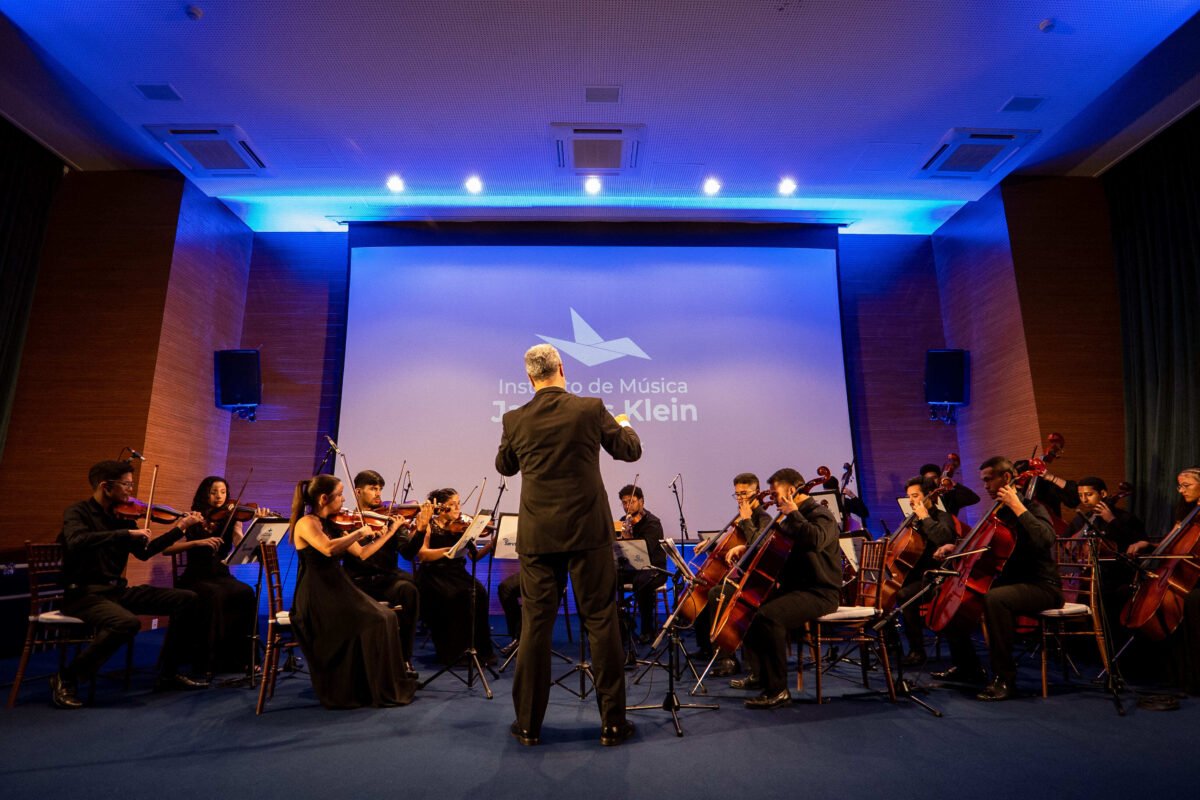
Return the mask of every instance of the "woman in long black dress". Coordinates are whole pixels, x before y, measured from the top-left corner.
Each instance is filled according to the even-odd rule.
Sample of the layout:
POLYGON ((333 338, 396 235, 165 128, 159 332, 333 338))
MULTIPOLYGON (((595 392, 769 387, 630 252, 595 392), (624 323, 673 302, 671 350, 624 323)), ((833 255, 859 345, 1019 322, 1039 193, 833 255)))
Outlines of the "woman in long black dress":
MULTIPOLYGON (((243 534, 241 523, 231 519, 227 521, 194 526, 185 538, 167 548, 165 553, 187 553, 186 566, 177 583, 178 587, 196 592, 200 598, 199 605, 188 619, 181 621, 188 631, 184 639, 191 644, 193 670, 199 673, 235 672, 245 669, 249 658, 256 606, 255 590, 231 575, 223 560, 240 541, 243 534)), ((222 476, 208 476, 199 484, 190 507, 206 515, 228 502, 228 484, 222 476)))
MULTIPOLYGON (((494 663, 495 657, 489 629, 487 589, 476 579, 472 578, 464 557, 450 558, 448 552, 462 535, 462 530, 456 531, 451 527, 462 527, 458 493, 453 488, 432 491, 418 518, 409 548, 419 547, 417 554, 421 564, 416 577, 421 596, 421 616, 429 628, 439 661, 444 664, 451 664, 470 646, 471 596, 473 585, 475 590, 475 648, 480 659, 487 664, 494 663), (436 516, 432 515, 433 507, 429 504, 436 504, 436 516)), ((485 554, 490 544, 480 551, 463 551, 477 560, 485 554)))
POLYGON ((366 525, 343 535, 330 518, 343 508, 343 483, 331 475, 320 475, 298 484, 293 501, 291 528, 300 563, 291 616, 292 625, 309 667, 313 687, 318 700, 327 708, 404 705, 410 703, 417 684, 407 677, 395 614, 357 588, 343 570, 339 558, 348 553, 361 558, 368 557, 397 532, 399 518, 366 546, 359 542, 372 535, 366 525), (306 505, 311 513, 303 514, 306 505))

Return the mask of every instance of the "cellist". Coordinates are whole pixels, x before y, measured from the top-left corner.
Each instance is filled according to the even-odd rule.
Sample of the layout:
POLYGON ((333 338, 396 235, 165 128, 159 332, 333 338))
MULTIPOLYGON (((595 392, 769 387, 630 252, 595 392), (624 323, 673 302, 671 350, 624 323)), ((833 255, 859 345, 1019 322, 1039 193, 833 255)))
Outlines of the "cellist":
MULTIPOLYGON (((772 709, 790 704, 791 699, 787 684, 787 633, 837 609, 841 588, 841 557, 838 543, 839 527, 832 513, 810 496, 798 491, 805 481, 796 469, 784 468, 775 472, 767 481, 775 495, 781 534, 793 539, 793 546, 779 578, 778 586, 768 601, 762 604, 747 629, 743 644, 750 672, 746 678, 729 681, 734 689, 759 689, 761 694, 745 701, 745 707, 753 709, 772 709)), ((745 545, 730 549, 727 559, 731 565, 737 563, 746 550, 745 545)))
MULTIPOLYGON (((1047 609, 1061 607, 1063 603, 1060 577, 1054 554, 1055 533, 1046 509, 1036 502, 1028 508, 1012 483, 1016 475, 1013 463, 1005 457, 995 456, 980 464, 980 477, 991 500, 1003 503, 995 517, 1014 534, 1015 547, 1002 572, 992 584, 984 599, 983 612, 993 679, 976 698, 987 701, 1007 700, 1015 696, 1016 666, 1012 654, 1015 636, 1016 619, 1019 615, 1034 616, 1047 609)), ((934 678, 981 685, 987 680, 974 648, 969 629, 946 630, 946 637, 950 648, 953 665, 945 671, 931 673, 934 678)), ((934 552, 934 559, 943 559, 953 551, 955 545, 947 543, 934 552)))
MULTIPOLYGON (((1170 644, 1169 659, 1173 680, 1180 688, 1192 695, 1200 695, 1200 583, 1185 596, 1182 617, 1178 628, 1166 639, 1170 644)), ((1177 488, 1180 498, 1176 506, 1174 517, 1176 528, 1200 503, 1200 467, 1191 467, 1180 472, 1177 477, 1177 488)), ((1142 543, 1138 550, 1147 550, 1151 548, 1151 543, 1142 543)))
MULTIPOLYGON (((896 605, 902 605, 923 588, 925 570, 932 566, 934 552, 943 546, 952 544, 957 539, 952 515, 927 502, 927 495, 937 487, 935 480, 918 476, 908 480, 905 487, 906 494, 916 519, 914 523, 917 532, 924 538, 926 545, 924 552, 914 568, 909 572, 902 587, 895 595, 896 605)), ((903 666, 921 666, 927 659, 924 647, 924 623, 919 602, 903 609, 904 632, 909 644, 909 651, 903 660, 903 666)))

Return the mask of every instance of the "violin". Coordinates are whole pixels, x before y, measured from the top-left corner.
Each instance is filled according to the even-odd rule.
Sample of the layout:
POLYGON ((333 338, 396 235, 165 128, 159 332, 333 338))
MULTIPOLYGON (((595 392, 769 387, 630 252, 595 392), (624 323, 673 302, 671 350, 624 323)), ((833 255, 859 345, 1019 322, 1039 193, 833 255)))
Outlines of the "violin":
MULTIPOLYGON (((998 513, 1005 505, 998 499, 989 511, 956 545, 953 555, 982 551, 954 559, 951 567, 958 572, 957 576, 947 579, 931 603, 927 615, 927 623, 932 630, 940 632, 953 624, 956 627, 973 625, 982 617, 983 600, 995 578, 999 576, 1016 547, 1016 534, 997 518, 998 513)), ((1044 474, 1046 470, 1045 462, 1035 458, 1030 460, 1028 469, 1013 478, 1012 485, 1019 490, 1024 490, 1033 479, 1044 474)))
POLYGON ((149 505, 144 501, 131 497, 112 506, 111 513, 119 519, 130 520, 135 520, 146 517, 149 508, 150 514, 150 521, 162 524, 170 524, 187 515, 188 512, 181 512, 169 506, 158 504, 149 505))
POLYGON ((368 512, 363 512, 361 517, 357 511, 348 509, 343 509, 328 517, 333 525, 340 531, 349 532, 359 529, 365 525, 374 532, 380 532, 386 529, 389 521, 386 517, 368 512))
MULTIPOLYGON (((918 517, 915 511, 906 517, 904 521, 892 535, 886 552, 883 571, 884 579, 881 583, 879 589, 883 609, 890 609, 897 593, 904 584, 908 576, 920 561, 927 547, 927 541, 917 528, 918 517)), ((939 486, 931 491, 923 501, 929 508, 937 501, 938 497, 954 488, 954 482, 946 476, 944 470, 939 486)))
POLYGON ((204 513, 205 526, 211 531, 216 524, 225 524, 231 516, 235 522, 246 522, 260 516, 278 516, 268 508, 261 508, 255 503, 236 504, 232 502, 228 502, 210 509, 204 513))
MULTIPOLYGON (((679 605, 677 615, 686 622, 693 622, 708 603, 710 593, 724 581, 730 569, 726 557, 732 548, 748 545, 738 524, 740 513, 728 523, 722 534, 711 541, 710 550, 704 562, 695 572, 695 582, 679 605)), ((768 506, 774 502, 774 495, 770 490, 759 492, 748 500, 752 506, 756 500, 763 505, 768 506)))
POLYGON ((398 516, 406 520, 412 519, 416 517, 420 511, 420 504, 416 503, 410 503, 390 501, 382 503, 372 511, 388 517, 393 517, 398 516))

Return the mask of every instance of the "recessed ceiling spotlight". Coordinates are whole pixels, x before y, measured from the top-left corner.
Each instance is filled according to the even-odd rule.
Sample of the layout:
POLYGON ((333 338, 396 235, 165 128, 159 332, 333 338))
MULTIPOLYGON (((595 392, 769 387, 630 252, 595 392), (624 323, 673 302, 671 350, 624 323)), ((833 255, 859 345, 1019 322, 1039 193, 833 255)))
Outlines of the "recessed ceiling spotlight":
POLYGON ((402 193, 405 189, 405 184, 403 180, 399 175, 393 174, 387 180, 386 185, 389 190, 394 193, 402 193))
POLYGON ((602 183, 599 177, 595 176, 590 176, 585 179, 584 188, 587 194, 592 195, 596 195, 600 193, 602 189, 602 183))
POLYGON ((472 175, 465 181, 464 185, 467 191, 472 194, 479 194, 483 189, 483 182, 478 176, 472 175))
POLYGON ((706 195, 713 196, 719 193, 721 189, 721 182, 714 177, 708 177, 703 184, 703 191, 706 195))
POLYGON ((793 195, 797 188, 796 181, 789 177, 783 177, 778 184, 778 193, 781 195, 788 196, 793 195))

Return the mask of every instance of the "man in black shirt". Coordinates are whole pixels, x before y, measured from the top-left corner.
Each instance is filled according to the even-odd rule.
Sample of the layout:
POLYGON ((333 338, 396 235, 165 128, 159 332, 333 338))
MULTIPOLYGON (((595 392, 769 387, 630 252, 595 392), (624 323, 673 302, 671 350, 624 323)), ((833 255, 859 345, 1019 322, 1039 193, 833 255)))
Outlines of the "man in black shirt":
POLYGON ((639 643, 646 644, 652 641, 657 630, 656 617, 656 591, 666 583, 666 554, 661 545, 664 539, 664 532, 659 518, 645 509, 644 495, 641 487, 626 485, 618 494, 625 514, 621 518, 623 531, 619 538, 626 540, 639 540, 645 542, 652 568, 639 570, 618 569, 618 578, 622 585, 630 584, 640 612, 641 634, 638 639, 639 643))
POLYGON ((1130 562, 1123 557, 1136 555, 1148 544, 1144 524, 1139 518, 1130 512, 1111 505, 1105 481, 1098 477, 1088 476, 1075 483, 1079 501, 1074 518, 1068 526, 1065 536, 1077 536, 1087 525, 1100 539, 1100 583, 1105 614, 1114 624, 1131 594, 1131 584, 1135 577, 1135 572, 1130 562))
MULTIPOLYGON (((752 473, 741 473, 733 479, 734 497, 738 505, 738 514, 730 525, 736 526, 742 537, 749 545, 753 545, 770 524, 772 517, 759 500, 760 484, 758 477, 752 473)), ((711 629, 721 590, 714 590, 693 624, 698 650, 697 656, 706 662, 712 659, 711 629)), ((735 655, 731 653, 725 655, 714 663, 710 673, 713 677, 727 677, 737 674, 741 668, 735 655)), ((710 539, 696 546, 695 555, 702 555, 716 540, 710 539)))
MULTIPOLYGON (((906 493, 916 518, 914 522, 915 530, 927 542, 924 551, 916 564, 906 577, 903 585, 894 598, 897 606, 901 606, 924 588, 924 571, 933 565, 933 554, 941 547, 952 543, 957 539, 951 515, 927 502, 927 495, 936 488, 935 484, 928 478, 915 477, 906 482, 906 493)), ((909 653, 903 660, 903 666, 919 666, 925 663, 927 657, 924 648, 924 622, 921 612, 922 603, 916 602, 903 609, 904 632, 909 644, 909 653)))
MULTIPOLYGON (((952 489, 941 496, 942 503, 949 514, 957 518, 961 509, 979 503, 980 497, 972 490, 961 483, 956 483, 952 489)), ((936 485, 940 480, 942 473, 942 468, 932 463, 927 463, 920 468, 919 474, 921 478, 931 481, 936 485)))
MULTIPOLYGON (((396 611, 405 664, 410 676, 415 679, 411 662, 413 651, 416 622, 419 613, 420 595, 412 575, 398 567, 398 556, 409 545, 410 537, 405 530, 399 530, 366 560, 349 554, 343 557, 343 567, 358 587, 369 596, 392 606, 396 611)), ((376 511, 382 507, 382 493, 385 483, 383 476, 375 470, 363 470, 354 477, 354 491, 358 501, 364 511, 376 511)))
MULTIPOLYGON (((1044 610, 1063 606, 1061 582, 1054 554, 1055 533, 1046 509, 1037 502, 1027 507, 1012 482, 1016 474, 1012 462, 1004 457, 996 456, 980 464, 980 476, 990 497, 1003 505, 995 515, 1015 536, 1015 546, 1002 571, 984 597, 983 620, 988 632, 987 641, 994 678, 984 691, 976 695, 979 700, 996 701, 1015 697, 1016 664, 1013 659, 1016 619, 1020 615, 1035 617, 1044 610)), ((967 627, 944 631, 950 648, 953 665, 949 670, 931 673, 937 679, 981 683, 986 680, 967 627)), ((934 553, 935 559, 946 558, 956 546, 948 543, 934 553)))
MULTIPOLYGON (((51 681, 53 705, 71 710, 82 705, 75 695, 79 680, 91 679, 108 658, 140 632, 138 614, 174 616, 193 607, 199 598, 191 591, 144 586, 129 586, 123 575, 130 555, 146 561, 183 537, 188 529, 204 520, 199 512, 186 513, 170 531, 152 539, 150 529, 137 527, 136 521, 115 517, 112 507, 133 497, 133 468, 128 461, 101 461, 88 471, 93 496, 66 509, 59 541, 64 545, 63 580, 64 586, 63 613, 84 620, 96 633, 90 644, 51 681)), ((192 679, 177 671, 188 644, 178 640, 179 625, 169 624, 161 653, 157 688, 205 688, 208 683, 192 679)))
MULTIPOLYGON (((837 609, 842 577, 838 524, 830 511, 807 495, 797 493, 804 481, 797 470, 785 467, 773 474, 769 480, 780 515, 778 524, 781 534, 792 540, 793 546, 778 579, 778 586, 768 600, 760 606, 744 636, 744 650, 752 671, 748 678, 731 680, 730 685, 738 689, 761 689, 761 694, 745 701, 746 708, 771 709, 790 704, 791 699, 787 684, 787 633, 837 609)), ((728 560, 733 565, 745 553, 745 546, 730 549, 728 560)))

